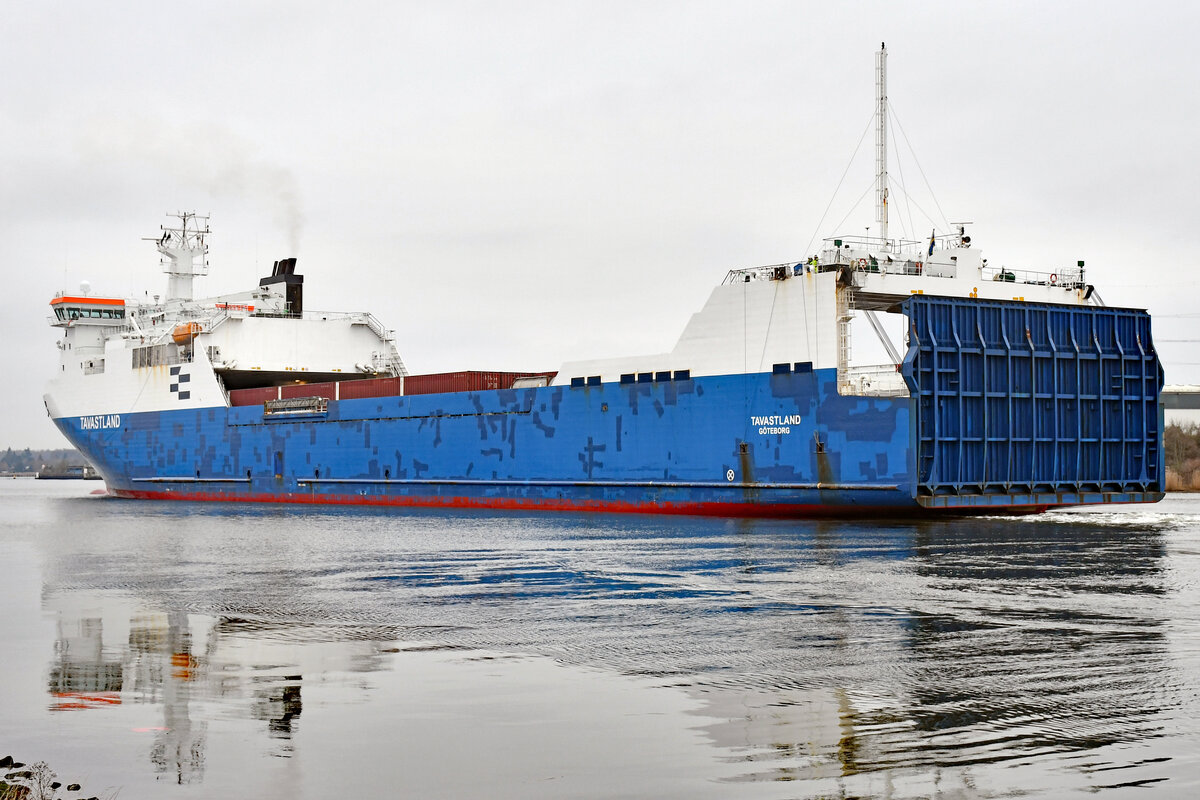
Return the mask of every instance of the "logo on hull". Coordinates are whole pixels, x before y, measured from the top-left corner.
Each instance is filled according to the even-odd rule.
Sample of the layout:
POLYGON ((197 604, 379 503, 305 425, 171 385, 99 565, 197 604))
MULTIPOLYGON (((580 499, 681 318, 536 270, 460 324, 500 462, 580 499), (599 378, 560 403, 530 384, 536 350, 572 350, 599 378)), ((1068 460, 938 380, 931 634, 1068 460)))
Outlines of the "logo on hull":
POLYGON ((790 426, 801 424, 801 415, 783 415, 757 416, 751 415, 750 420, 751 425, 758 427, 758 433, 763 435, 780 434, 791 434, 790 426))
POLYGON ((93 415, 89 416, 80 416, 79 421, 81 430, 95 430, 119 428, 121 423, 120 415, 93 415))

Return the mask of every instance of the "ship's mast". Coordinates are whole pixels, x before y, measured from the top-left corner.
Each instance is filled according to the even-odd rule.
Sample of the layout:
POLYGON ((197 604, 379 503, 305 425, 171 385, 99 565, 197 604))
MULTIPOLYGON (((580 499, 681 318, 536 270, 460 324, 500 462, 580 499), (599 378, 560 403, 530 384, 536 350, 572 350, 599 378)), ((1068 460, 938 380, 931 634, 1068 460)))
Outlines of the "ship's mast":
POLYGON ((193 299, 192 289, 193 277, 208 275, 206 236, 209 232, 207 215, 202 216, 191 212, 179 212, 171 216, 179 220, 178 227, 161 226, 162 236, 152 240, 163 257, 161 263, 169 278, 166 299, 188 301, 193 299))
POLYGON ((888 212, 887 203, 888 197, 887 174, 887 102, 886 79, 886 44, 881 42, 881 48, 876 57, 876 101, 877 107, 876 116, 877 120, 876 135, 876 221, 879 226, 880 236, 884 241, 884 248, 888 249, 888 212))

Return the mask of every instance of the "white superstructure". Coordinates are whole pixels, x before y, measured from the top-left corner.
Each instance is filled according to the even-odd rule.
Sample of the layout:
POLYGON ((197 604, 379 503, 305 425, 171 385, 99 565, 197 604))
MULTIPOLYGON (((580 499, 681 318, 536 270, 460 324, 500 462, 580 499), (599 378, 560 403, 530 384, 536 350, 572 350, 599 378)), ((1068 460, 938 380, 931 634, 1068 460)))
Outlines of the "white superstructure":
POLYGON ((93 296, 86 284, 77 295, 61 293, 52 300, 52 325, 61 329, 59 369, 44 398, 51 416, 108 416, 137 412, 227 405, 230 389, 323 381, 365 376, 390 376, 406 374, 392 335, 370 313, 335 313, 303 310, 301 276, 294 274, 295 258, 276 262, 274 273, 250 291, 193 300, 192 279, 207 274, 207 218, 181 212, 178 226, 166 227, 156 241, 169 280, 166 297, 143 300, 93 296))
MULTIPOLYGON (((962 233, 937 238, 931 243, 863 237, 828 240, 820 254, 805 261, 731 271, 698 313, 694 314, 671 352, 633 357, 576 361, 564 364, 554 382, 565 386, 574 378, 599 376, 604 383, 630 373, 687 370, 694 376, 771 371, 776 364, 809 363, 814 370, 837 367, 845 394, 904 394, 903 383, 898 376, 888 379, 899 359, 883 365, 855 368, 850 365, 850 323, 855 316, 898 311, 901 302, 910 295, 919 294, 1044 303, 1081 304, 1099 301, 1084 280, 1083 264, 1053 272, 1028 272, 989 267, 978 249, 970 247, 970 238, 962 233), (859 378, 874 375, 869 386, 859 378)), ((887 342, 893 352, 902 351, 904 343, 887 342)))

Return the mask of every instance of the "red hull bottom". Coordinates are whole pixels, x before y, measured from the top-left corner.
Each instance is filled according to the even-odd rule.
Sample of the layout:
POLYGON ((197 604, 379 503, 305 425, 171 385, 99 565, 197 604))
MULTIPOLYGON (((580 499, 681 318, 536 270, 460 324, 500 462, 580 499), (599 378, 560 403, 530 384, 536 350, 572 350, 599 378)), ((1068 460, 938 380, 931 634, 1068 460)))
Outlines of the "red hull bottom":
POLYGON ((1002 506, 929 510, 915 504, 908 506, 834 505, 816 504, 771 504, 712 502, 637 502, 614 500, 492 497, 387 496, 381 495, 290 493, 240 493, 176 491, 111 490, 113 496, 130 499, 206 502, 282 503, 288 504, 458 509, 672 515, 732 518, 810 519, 849 518, 938 518, 1000 514, 1010 516, 1042 513, 1053 506, 1002 506))

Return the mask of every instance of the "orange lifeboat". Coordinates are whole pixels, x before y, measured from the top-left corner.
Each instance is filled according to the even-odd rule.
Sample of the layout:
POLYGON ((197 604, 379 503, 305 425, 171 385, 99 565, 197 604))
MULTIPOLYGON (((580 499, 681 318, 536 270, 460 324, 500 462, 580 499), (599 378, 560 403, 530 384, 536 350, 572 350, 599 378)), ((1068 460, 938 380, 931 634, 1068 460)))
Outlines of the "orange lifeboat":
POLYGON ((202 326, 197 322, 188 322, 177 325, 174 329, 172 335, 174 342, 178 345, 183 345, 190 344, 195 337, 202 331, 202 326))

